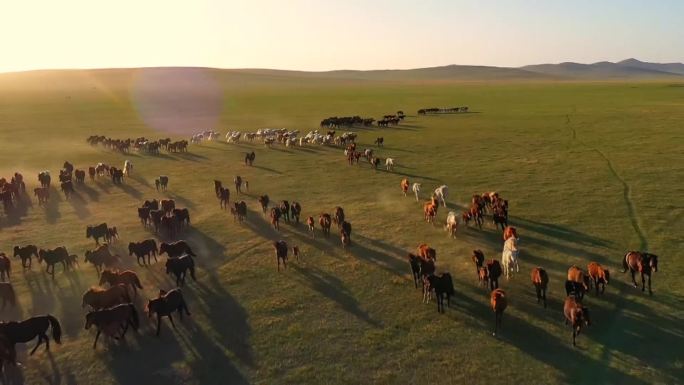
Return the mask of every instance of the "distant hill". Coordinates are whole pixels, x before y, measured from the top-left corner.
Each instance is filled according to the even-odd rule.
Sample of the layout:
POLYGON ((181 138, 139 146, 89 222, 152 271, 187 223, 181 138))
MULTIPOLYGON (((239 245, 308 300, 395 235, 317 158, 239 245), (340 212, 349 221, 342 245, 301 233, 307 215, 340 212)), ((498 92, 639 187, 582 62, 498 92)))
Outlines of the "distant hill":
POLYGON ((530 65, 517 68, 508 67, 453 65, 401 70, 366 70, 300 71, 265 69, 227 69, 192 67, 121 68, 77 70, 45 70, 0 74, 0 79, 5 87, 13 82, 22 87, 27 87, 26 81, 40 88, 47 86, 66 86, 78 84, 84 79, 91 80, 98 79, 105 82, 116 79, 116 83, 125 84, 138 74, 167 75, 171 78, 196 72, 211 73, 235 84, 254 83, 269 85, 285 82, 308 80, 318 80, 344 82, 389 81, 498 81, 593 80, 684 80, 684 63, 655 63, 643 62, 636 59, 628 59, 616 63, 606 61, 589 64, 567 62, 556 64, 544 64, 530 65))
POLYGON ((675 78, 684 76, 684 64, 680 63, 668 63, 666 64, 642 62, 635 59, 629 59, 616 63, 604 61, 591 64, 584 64, 571 62, 567 62, 556 64, 548 64, 530 65, 519 68, 534 73, 573 79, 589 79, 593 80, 610 79, 636 79, 675 78))

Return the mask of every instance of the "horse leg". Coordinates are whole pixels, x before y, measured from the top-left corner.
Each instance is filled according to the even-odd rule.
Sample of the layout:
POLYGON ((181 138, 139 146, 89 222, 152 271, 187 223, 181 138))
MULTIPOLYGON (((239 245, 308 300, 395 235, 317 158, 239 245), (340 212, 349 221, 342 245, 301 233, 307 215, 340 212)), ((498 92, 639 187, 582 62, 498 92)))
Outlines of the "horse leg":
POLYGON ((170 312, 168 315, 168 317, 171 323, 173 328, 176 329, 176 327, 171 314, 170 312))
POLYGON ((539 303, 541 298, 541 289, 539 287, 535 287, 537 299, 537 303, 539 303))
POLYGON ((93 349, 96 349, 97 342, 101 333, 101 329, 98 328, 96 335, 96 337, 93 345, 93 349))
POLYGON ((160 314, 156 314, 158 315, 157 326, 156 336, 159 336, 160 334, 161 320, 161 316, 160 314))
POLYGON ((542 295, 544 307, 545 308, 547 307, 546 296, 546 289, 542 289, 542 295))
POLYGON ((575 328, 573 328, 572 335, 572 340, 573 346, 576 346, 576 332, 575 328))
MULTIPOLYGON (((642 292, 646 291, 645 290, 645 275, 642 271, 641 276, 642 288, 642 292)), ((649 289, 650 291, 650 288, 649 289)))
POLYGON ((633 283, 633 284, 635 288, 638 287, 637 283, 635 279, 635 271, 631 269, 630 270, 631 276, 633 283))
POLYGON ((649 294, 652 295, 651 282, 651 274, 648 275, 648 280, 649 294))
POLYGON ((38 341, 35 347, 31 350, 30 355, 33 355, 42 342, 43 340, 43 335, 39 335, 38 337, 38 341))
POLYGON ((42 336, 46 346, 45 350, 48 351, 49 351, 49 345, 50 347, 49 338, 46 334, 43 334, 42 336))

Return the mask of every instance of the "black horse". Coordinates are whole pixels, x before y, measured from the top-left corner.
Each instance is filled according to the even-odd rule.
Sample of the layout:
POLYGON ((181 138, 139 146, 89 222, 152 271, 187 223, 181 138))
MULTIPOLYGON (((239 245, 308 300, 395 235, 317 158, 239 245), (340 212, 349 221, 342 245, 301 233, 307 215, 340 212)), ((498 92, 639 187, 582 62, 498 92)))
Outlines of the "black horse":
POLYGON ((85 329, 87 330, 94 324, 97 328, 97 332, 93 347, 95 349, 102 330, 107 330, 106 333, 111 332, 108 328, 114 325, 118 325, 121 330, 121 335, 114 338, 124 338, 129 326, 133 327, 134 330, 137 330, 139 326, 139 319, 137 311, 132 303, 126 303, 117 305, 110 308, 92 311, 86 314, 86 318, 85 329))
POLYGON ((26 343, 38 337, 38 344, 31 350, 30 354, 33 355, 41 343, 45 342, 46 347, 46 351, 49 351, 49 339, 46 333, 50 326, 52 329, 52 335, 55 342, 61 345, 61 338, 62 330, 59 321, 53 315, 44 315, 30 318, 20 322, 13 321, 4 323, 0 323, 0 333, 4 333, 7 337, 12 345, 19 343, 26 343))
POLYGON ((107 239, 109 233, 109 229, 106 223, 102 223, 95 226, 88 225, 86 231, 86 238, 93 238, 98 246, 99 244, 99 239, 102 238, 107 239))
POLYGON ((156 334, 158 337, 160 333, 161 319, 164 315, 168 317, 173 327, 176 328, 172 316, 173 311, 178 311, 182 322, 183 312, 184 310, 189 317, 191 315, 180 289, 174 289, 167 292, 160 289, 160 294, 158 298, 149 300, 147 306, 148 315, 150 319, 155 312, 157 315, 157 329, 156 334))
POLYGON ((193 258, 189 255, 185 255, 175 258, 168 258, 166 262, 166 274, 174 274, 176 278, 176 286, 183 286, 188 270, 192 278, 196 281, 195 272, 195 267, 193 258))

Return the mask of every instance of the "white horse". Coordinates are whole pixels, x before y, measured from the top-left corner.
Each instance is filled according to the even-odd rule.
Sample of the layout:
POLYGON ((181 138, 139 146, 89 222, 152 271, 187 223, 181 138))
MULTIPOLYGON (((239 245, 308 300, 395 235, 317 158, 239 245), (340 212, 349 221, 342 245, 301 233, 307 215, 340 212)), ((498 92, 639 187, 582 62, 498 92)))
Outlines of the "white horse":
POLYGON ((505 241, 503 250, 502 255, 502 263, 504 271, 505 276, 508 280, 513 270, 514 266, 517 273, 519 271, 518 256, 519 252, 518 245, 519 238, 518 238, 512 236, 505 241))
POLYGON ((125 160, 124 165, 124 174, 127 176, 129 176, 133 169, 133 165, 132 164, 129 160, 125 160))
POLYGON ((385 164, 387 171, 392 171, 394 166, 394 159, 392 158, 386 158, 385 164))
POLYGON ((419 193, 421 188, 421 184, 419 183, 413 183, 412 187, 412 191, 414 192, 416 199, 417 203, 419 200, 419 193))
POLYGON ((451 237, 455 238, 457 229, 458 227, 458 217, 455 211, 449 211, 449 212, 446 219, 445 229, 449 234, 451 237))
POLYGON ((437 200, 442 202, 443 206, 446 207, 446 203, 445 200, 448 196, 448 187, 447 185, 443 185, 439 187, 434 191, 436 198, 437 196, 437 200))

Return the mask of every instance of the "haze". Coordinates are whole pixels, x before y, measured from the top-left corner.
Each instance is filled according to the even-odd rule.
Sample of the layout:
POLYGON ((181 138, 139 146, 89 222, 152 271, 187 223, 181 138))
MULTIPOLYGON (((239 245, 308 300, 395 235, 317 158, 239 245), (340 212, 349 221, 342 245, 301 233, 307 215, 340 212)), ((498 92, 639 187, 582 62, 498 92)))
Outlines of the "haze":
POLYGON ((546 62, 619 60, 631 57, 657 62, 684 61, 684 32, 680 18, 684 11, 684 1, 500 1, 496 2, 466 1, 293 1, 145 0, 123 0, 108 2, 79 0, 41 1, 4 1, 0 18, 1 72, 51 68, 95 68, 161 66, 202 66, 228 68, 268 68, 308 70, 410 68, 455 64, 514 66, 546 62))

